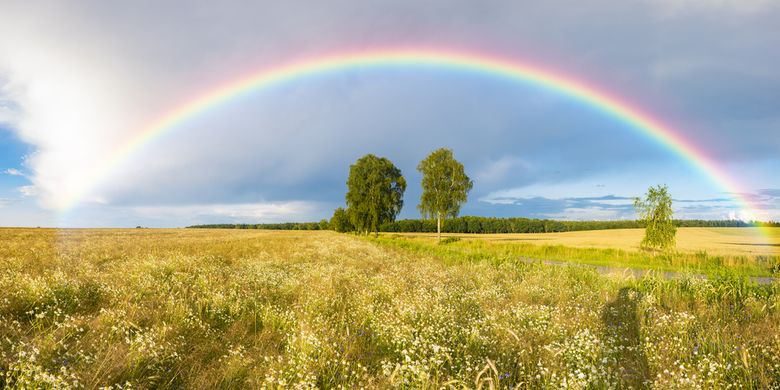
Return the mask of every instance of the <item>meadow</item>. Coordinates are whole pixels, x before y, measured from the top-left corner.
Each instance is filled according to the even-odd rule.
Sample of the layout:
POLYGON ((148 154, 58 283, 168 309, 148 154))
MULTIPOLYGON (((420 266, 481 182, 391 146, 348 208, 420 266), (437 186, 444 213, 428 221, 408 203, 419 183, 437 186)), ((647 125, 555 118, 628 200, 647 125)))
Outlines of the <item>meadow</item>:
MULTIPOLYGON (((760 232, 757 228, 717 227, 711 228, 683 227, 677 229, 676 242, 676 251, 686 253, 697 253, 703 251, 713 255, 770 255, 780 253, 780 228, 762 228, 760 232)), ((639 244, 644 234, 644 229, 612 229, 608 231, 598 230, 552 233, 498 234, 468 235, 450 235, 455 236, 492 241, 501 241, 524 242, 546 245, 559 245, 582 248, 604 248, 626 250, 640 250, 639 244)))
POLYGON ((612 267, 619 271, 629 268, 671 272, 684 272, 715 276, 726 273, 758 277, 780 276, 780 228, 763 228, 762 232, 753 228, 678 228, 676 249, 670 253, 663 253, 641 250, 640 245, 644 229, 621 229, 552 233, 498 234, 443 234, 444 238, 454 243, 445 247, 436 246, 436 235, 421 233, 389 233, 382 236, 398 246, 421 251, 445 252, 480 258, 486 256, 550 260, 579 264, 612 267))
MULTIPOLYGON (((764 268, 764 255, 718 253, 723 271, 707 279, 684 276, 670 281, 654 273, 638 279, 630 275, 602 275, 587 267, 562 267, 521 261, 521 255, 586 256, 647 256, 627 249, 591 248, 468 238, 440 245, 429 238, 386 234, 377 239, 330 232, 184 229, 66 230, 0 228, 0 387, 11 388, 355 388, 780 388, 780 283, 757 285, 742 276, 764 268)), ((688 260, 715 261, 701 249, 676 255, 688 260)), ((672 257, 657 261, 679 268, 681 263, 672 257)))

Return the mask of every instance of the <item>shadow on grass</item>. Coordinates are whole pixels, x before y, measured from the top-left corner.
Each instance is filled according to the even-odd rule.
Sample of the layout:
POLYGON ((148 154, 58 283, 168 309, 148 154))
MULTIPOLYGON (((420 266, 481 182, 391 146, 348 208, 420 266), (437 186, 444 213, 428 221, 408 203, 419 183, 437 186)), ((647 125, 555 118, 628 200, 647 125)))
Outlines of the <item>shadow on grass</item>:
POLYGON ((602 313, 602 320, 605 326, 605 339, 616 341, 615 347, 610 360, 615 362, 614 372, 619 374, 622 387, 629 388, 647 388, 652 378, 647 360, 642 344, 637 307, 637 303, 642 296, 636 289, 625 287, 620 290, 616 299, 606 305, 602 313))

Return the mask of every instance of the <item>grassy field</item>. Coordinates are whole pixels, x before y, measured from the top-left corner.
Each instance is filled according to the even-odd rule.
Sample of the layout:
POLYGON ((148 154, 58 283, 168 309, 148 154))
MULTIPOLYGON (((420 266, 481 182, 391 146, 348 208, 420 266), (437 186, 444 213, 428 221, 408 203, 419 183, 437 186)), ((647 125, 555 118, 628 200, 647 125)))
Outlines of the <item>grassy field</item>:
POLYGON ((678 230, 676 251, 671 254, 659 254, 640 250, 639 245, 643 236, 643 229, 624 229, 536 234, 488 234, 484 235, 448 234, 443 236, 459 240, 444 247, 436 246, 436 234, 402 233, 387 233, 382 235, 384 241, 390 240, 398 246, 425 252, 457 252, 463 255, 475 257, 493 256, 500 258, 524 257, 538 259, 570 262, 604 266, 716 275, 726 272, 749 276, 780 276, 780 228, 764 229, 763 235, 753 228, 682 228, 678 230))
POLYGON ((253 230, 86 230, 0 229, 0 388, 63 387, 164 388, 259 387, 476 388, 480 387, 561 388, 651 387, 660 388, 780 388, 780 284, 759 286, 730 274, 708 280, 604 276, 586 268, 522 263, 504 245, 527 246, 518 242, 461 241, 439 246, 423 239, 382 237, 378 240, 328 232, 276 232, 253 230))
MULTIPOLYGON (((760 230, 753 228, 678 228, 676 250, 683 253, 691 253, 706 252, 711 255, 732 256, 745 256, 776 255, 780 254, 780 228, 764 228, 760 230)), ((578 248, 592 248, 615 249, 630 251, 637 251, 644 234, 644 229, 613 229, 554 233, 500 234, 483 234, 479 235, 459 234, 443 234, 445 236, 501 242, 526 243, 544 245, 559 245, 578 248)), ((414 233, 391 233, 411 237, 435 238, 436 234, 414 233)))

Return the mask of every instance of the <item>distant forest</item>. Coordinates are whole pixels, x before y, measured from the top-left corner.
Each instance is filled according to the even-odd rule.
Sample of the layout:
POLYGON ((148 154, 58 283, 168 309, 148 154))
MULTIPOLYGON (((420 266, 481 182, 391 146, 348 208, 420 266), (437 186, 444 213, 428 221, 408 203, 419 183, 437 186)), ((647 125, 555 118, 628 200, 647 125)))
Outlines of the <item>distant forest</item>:
MULTIPOLYGON (((603 221, 561 221, 541 219, 515 218, 501 218, 465 216, 448 219, 442 228, 442 232, 449 233, 479 233, 483 234, 498 233, 539 233, 596 230, 634 228, 645 228, 641 221, 629 220, 603 221)), ((332 228, 326 219, 319 222, 250 224, 213 224, 189 226, 189 228, 241 229, 290 230, 328 230, 332 228)), ((405 219, 381 224, 379 231, 384 232, 436 233, 436 220, 405 219)), ((735 220, 674 220, 675 225, 679 227, 754 227, 759 226, 780 227, 780 222, 747 222, 735 220)))

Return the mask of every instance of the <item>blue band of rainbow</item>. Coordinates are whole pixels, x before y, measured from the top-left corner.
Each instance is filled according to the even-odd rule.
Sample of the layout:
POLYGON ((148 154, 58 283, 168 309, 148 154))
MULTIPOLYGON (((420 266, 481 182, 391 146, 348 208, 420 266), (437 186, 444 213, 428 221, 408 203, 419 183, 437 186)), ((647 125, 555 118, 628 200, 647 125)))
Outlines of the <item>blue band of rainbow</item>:
POLYGON ((624 100, 574 79, 523 63, 514 62, 487 55, 462 52, 424 49, 392 49, 366 52, 343 53, 290 63, 261 70, 208 90, 203 94, 176 107, 151 123, 108 155, 108 159, 86 174, 65 198, 60 207, 62 211, 70 210, 80 203, 87 193, 93 189, 122 162, 129 159, 134 153, 157 138, 175 129, 176 125, 214 106, 224 103, 245 93, 260 90, 285 82, 326 73, 355 68, 398 67, 419 67, 451 69, 485 73, 536 86, 580 101, 626 124, 630 128, 644 133, 684 159, 713 181, 719 188, 732 195, 744 214, 757 219, 758 208, 753 207, 748 200, 740 196, 743 191, 704 154, 670 127, 644 113, 624 100))

